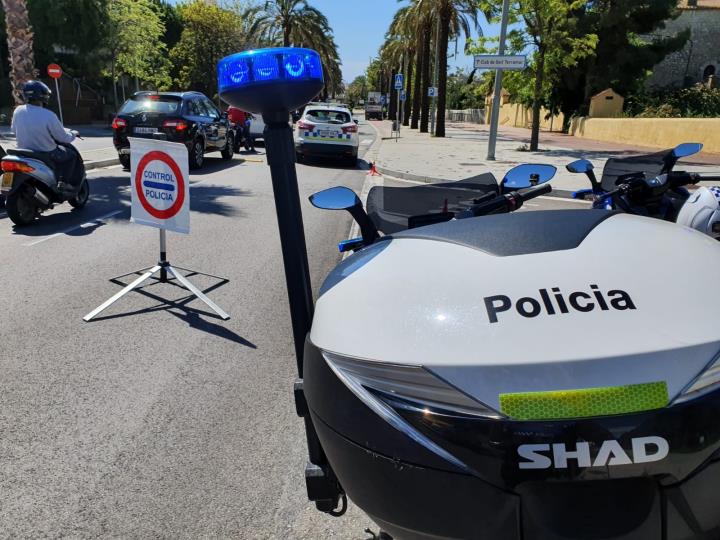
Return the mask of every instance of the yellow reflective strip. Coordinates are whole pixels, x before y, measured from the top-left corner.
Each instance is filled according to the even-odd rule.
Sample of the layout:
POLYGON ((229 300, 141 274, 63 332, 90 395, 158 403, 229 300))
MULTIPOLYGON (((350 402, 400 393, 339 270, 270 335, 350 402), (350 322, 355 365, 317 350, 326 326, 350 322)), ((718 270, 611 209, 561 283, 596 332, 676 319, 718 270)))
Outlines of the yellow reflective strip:
POLYGON ((500 394, 499 398, 501 411, 512 418, 520 420, 537 420, 579 418, 633 413, 666 407, 669 399, 665 381, 624 386, 538 392, 510 393, 500 394))

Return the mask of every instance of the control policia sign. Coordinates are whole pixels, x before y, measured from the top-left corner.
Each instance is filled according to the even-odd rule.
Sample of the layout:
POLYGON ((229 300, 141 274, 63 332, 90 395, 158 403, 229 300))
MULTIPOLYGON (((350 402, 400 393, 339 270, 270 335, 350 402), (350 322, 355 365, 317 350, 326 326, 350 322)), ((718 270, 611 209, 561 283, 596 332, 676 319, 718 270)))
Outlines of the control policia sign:
POLYGON ((131 220, 139 224, 186 234, 190 232, 189 181, 187 149, 183 144, 152 140, 130 138, 131 150, 131 220))

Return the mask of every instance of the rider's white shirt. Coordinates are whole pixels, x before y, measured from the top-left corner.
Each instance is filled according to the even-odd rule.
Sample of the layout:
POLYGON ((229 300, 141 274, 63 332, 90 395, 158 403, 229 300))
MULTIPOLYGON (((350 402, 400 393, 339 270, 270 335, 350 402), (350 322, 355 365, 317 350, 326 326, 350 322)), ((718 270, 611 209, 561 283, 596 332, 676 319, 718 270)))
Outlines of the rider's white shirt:
POLYGON ((71 132, 63 127, 55 113, 42 107, 26 104, 16 108, 13 115, 11 129, 16 135, 17 148, 48 152, 54 151, 58 143, 70 143, 76 138, 71 132))

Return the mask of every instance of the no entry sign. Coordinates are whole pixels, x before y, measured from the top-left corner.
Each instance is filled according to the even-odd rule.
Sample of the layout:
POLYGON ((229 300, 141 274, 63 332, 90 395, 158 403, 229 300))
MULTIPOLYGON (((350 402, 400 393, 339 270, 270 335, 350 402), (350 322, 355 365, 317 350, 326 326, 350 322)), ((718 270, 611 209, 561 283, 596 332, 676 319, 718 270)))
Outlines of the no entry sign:
POLYGON ((132 195, 131 218, 133 222, 140 224, 187 234, 190 230, 188 156, 187 149, 183 144, 134 138, 130 138, 131 150, 131 191, 132 195))
POLYGON ((52 64, 48 65, 47 69, 47 73, 50 78, 56 79, 60 78, 62 75, 62 67, 57 64, 52 64))

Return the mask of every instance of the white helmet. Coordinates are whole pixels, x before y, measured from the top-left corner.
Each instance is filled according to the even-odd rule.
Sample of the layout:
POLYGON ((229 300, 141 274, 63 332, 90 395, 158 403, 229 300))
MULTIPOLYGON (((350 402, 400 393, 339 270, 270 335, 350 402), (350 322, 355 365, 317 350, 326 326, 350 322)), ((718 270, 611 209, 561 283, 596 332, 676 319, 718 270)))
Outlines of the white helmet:
POLYGON ((705 187, 701 187, 694 192, 683 205, 678 215, 677 223, 693 228, 710 236, 716 239, 720 239, 720 187, 713 186, 709 188, 705 187))

